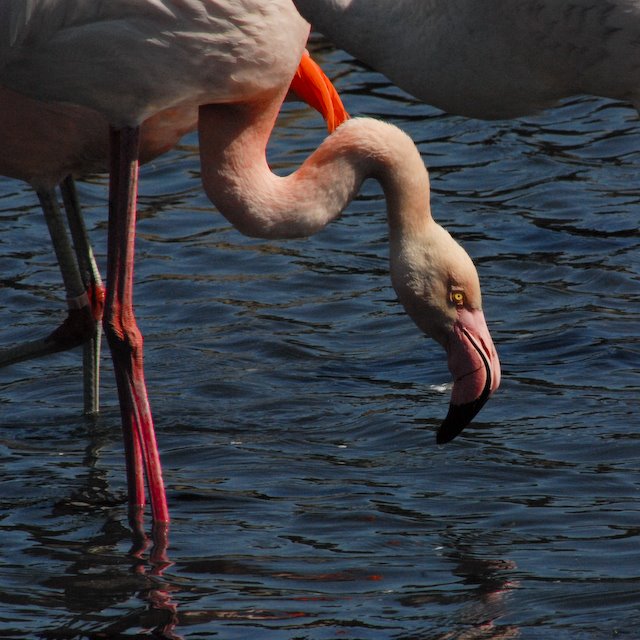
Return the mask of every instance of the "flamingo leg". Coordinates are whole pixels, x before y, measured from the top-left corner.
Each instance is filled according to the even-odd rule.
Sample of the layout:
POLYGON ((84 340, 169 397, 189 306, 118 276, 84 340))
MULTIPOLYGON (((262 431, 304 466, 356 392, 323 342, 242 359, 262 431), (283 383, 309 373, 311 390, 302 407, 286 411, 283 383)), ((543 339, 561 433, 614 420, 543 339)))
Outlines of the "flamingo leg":
POLYGON ((111 163, 108 234, 107 291, 103 322, 104 330, 112 355, 120 402, 129 491, 130 521, 135 525, 137 514, 145 504, 143 468, 148 485, 154 524, 170 522, 159 457, 144 376, 143 363, 143 338, 135 320, 133 306, 133 280, 138 166, 139 128, 111 129, 111 163))
POLYGON ((101 335, 101 325, 104 303, 104 290, 101 277, 97 266, 80 207, 73 178, 69 175, 60 185, 61 192, 75 250, 79 269, 85 290, 88 294, 95 323, 93 334, 83 345, 84 408, 86 414, 93 415, 99 413, 99 386, 101 335))
POLYGON ((89 303, 71 244, 67 232, 64 220, 60 211, 54 189, 39 189, 37 193, 45 217, 61 272, 67 296, 68 316, 62 324, 47 337, 0 350, 0 367, 73 348, 82 344, 93 334, 95 325, 89 303))

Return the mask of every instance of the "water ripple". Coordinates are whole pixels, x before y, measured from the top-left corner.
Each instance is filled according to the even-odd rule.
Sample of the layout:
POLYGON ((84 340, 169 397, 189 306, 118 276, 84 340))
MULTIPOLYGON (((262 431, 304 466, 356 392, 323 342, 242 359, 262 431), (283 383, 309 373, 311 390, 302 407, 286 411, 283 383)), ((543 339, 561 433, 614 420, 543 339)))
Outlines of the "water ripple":
MULTIPOLYGON (((93 424, 81 418, 78 353, 17 365, 0 373, 3 561, 0 583, 0 636, 52 638, 147 637, 224 638, 414 640, 635 638, 638 629, 640 450, 639 413, 640 340, 638 336, 640 127, 636 115, 620 103, 580 97, 539 115, 512 122, 483 122, 448 116, 411 99, 380 77, 319 41, 313 46, 353 112, 389 119, 412 134, 431 172, 434 216, 461 240, 479 266, 487 317, 504 366, 504 384, 473 425, 452 446, 436 447, 433 434, 447 407, 450 379, 439 347, 418 335, 398 306, 389 282, 384 204, 379 188, 370 181, 342 218, 313 239, 270 243, 243 238, 212 208, 200 187, 196 136, 142 171, 136 294, 137 314, 146 338, 147 373, 173 515, 169 566, 153 564, 146 553, 132 553, 125 513, 125 484, 114 386, 106 360, 102 386, 104 413, 93 424)), ((4 344, 42 333, 61 319, 64 295, 34 195, 24 184, 0 180, 0 313, 4 344)), ((275 169, 283 174, 297 166, 325 135, 317 115, 288 103, 268 151, 275 169)), ((105 262, 105 178, 97 175, 79 185, 99 261, 105 262)))

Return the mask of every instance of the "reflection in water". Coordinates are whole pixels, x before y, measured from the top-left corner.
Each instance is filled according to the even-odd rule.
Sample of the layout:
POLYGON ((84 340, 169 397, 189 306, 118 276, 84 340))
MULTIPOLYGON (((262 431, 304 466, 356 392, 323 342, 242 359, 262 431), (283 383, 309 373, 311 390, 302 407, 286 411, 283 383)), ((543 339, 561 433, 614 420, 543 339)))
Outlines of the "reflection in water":
MULTIPOLYGON (((42 586, 61 593, 65 608, 74 614, 71 621, 60 627, 52 627, 43 632, 44 637, 53 638, 81 637, 98 638, 113 638, 143 629, 152 629, 155 637, 174 639, 182 638, 174 632, 178 621, 176 605, 171 599, 171 592, 176 588, 163 580, 162 573, 170 564, 165 551, 155 546, 146 562, 143 557, 141 548, 132 554, 134 560, 123 558, 118 559, 113 550, 108 554, 106 548, 113 539, 113 532, 107 532, 90 540, 76 563, 72 563, 67 570, 67 574, 50 578, 42 586), (148 603, 147 608, 140 606, 119 616, 112 613, 105 621, 99 621, 99 613, 105 611, 114 612, 133 598, 148 603), (78 628, 74 618, 88 620, 78 628), (97 547, 101 548, 100 554, 92 550, 97 547)), ((60 607, 60 603, 51 602, 52 606, 60 607)))
POLYGON ((470 545, 450 540, 440 552, 453 566, 451 573, 454 578, 458 578, 455 589, 430 588, 403 596, 399 601, 402 606, 415 608, 448 607, 455 605, 458 611, 456 618, 456 632, 448 632, 436 637, 444 639, 457 638, 489 638, 496 639, 520 637, 517 625, 495 624, 509 614, 509 600, 510 592, 519 587, 519 581, 513 577, 516 566, 514 562, 507 560, 483 558, 475 555, 470 545))
MULTIPOLYGON (((74 527, 52 528, 42 525, 25 525, 24 530, 30 539, 26 553, 34 558, 28 564, 28 570, 33 571, 37 583, 2 599, 20 609, 26 605, 38 609, 67 610, 70 615, 62 625, 50 624, 45 628, 39 627, 38 636, 48 638, 113 638, 144 628, 153 629, 154 636, 169 639, 181 638, 173 632, 178 620, 175 603, 170 599, 175 586, 165 580, 163 574, 172 564, 168 555, 168 527, 155 527, 150 541, 145 535, 132 537, 132 531, 119 519, 126 504, 126 495, 115 497, 109 490, 106 472, 101 463, 102 449, 112 446, 109 435, 96 419, 85 429, 76 429, 71 435, 81 442, 90 440, 83 453, 78 450, 78 462, 72 465, 78 469, 68 497, 63 496, 53 506, 52 515, 44 518, 71 523, 94 520, 102 523, 94 534, 87 535, 82 528, 75 537, 72 532, 74 527), (130 611, 128 606, 133 599, 147 604, 130 611)), ((142 531, 142 511, 136 531, 142 531)))

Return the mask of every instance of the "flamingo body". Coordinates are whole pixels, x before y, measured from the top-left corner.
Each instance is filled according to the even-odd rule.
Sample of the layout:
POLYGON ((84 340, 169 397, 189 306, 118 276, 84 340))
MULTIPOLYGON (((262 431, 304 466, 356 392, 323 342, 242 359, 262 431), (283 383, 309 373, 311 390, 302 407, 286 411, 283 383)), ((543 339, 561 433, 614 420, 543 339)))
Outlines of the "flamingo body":
POLYGON ((626 101, 640 111, 640 0, 493 0, 486 2, 475 0, 293 0, 303 16, 335 44, 383 74, 400 87, 424 101, 450 113, 485 119, 512 118, 551 106, 561 99, 577 94, 591 94, 626 101))
POLYGON ((290 83, 303 52, 310 27, 289 2, 281 0, 266 2, 250 0, 97 0, 90 2, 78 0, 4 0, 0 7, 0 83, 39 100, 70 102, 96 110, 114 127, 135 126, 162 110, 178 106, 243 101, 290 83))

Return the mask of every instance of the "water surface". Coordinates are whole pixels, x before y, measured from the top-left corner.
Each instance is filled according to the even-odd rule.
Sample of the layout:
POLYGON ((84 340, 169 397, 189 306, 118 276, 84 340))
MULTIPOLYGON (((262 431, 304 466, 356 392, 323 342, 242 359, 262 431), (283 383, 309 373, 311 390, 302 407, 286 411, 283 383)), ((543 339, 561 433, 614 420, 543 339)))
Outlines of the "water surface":
MULTIPOLYGON (((200 188, 196 136, 142 171, 136 283, 136 312, 146 339, 146 369, 172 514, 168 565, 130 552, 118 410, 108 356, 103 357, 102 414, 95 423, 82 418, 78 351, 22 364, 0 371, 1 501, 0 637, 64 639, 117 637, 403 640, 488 638, 567 639, 636 638, 640 627, 640 375, 639 302, 640 123, 624 104, 580 97, 536 117, 493 123, 448 116, 413 100, 347 56, 318 44, 318 55, 353 114, 385 118, 406 130, 416 142, 431 173, 434 216, 463 243, 480 270, 486 315, 503 364, 503 385, 470 428, 449 446, 435 446, 435 430, 447 410, 449 376, 441 347, 421 336, 397 304, 389 281, 384 200, 377 184, 369 181, 343 217, 313 239, 279 242, 241 237, 211 206, 200 188)), ((26 184, 0 180, 0 318, 2 345, 44 333, 63 317, 64 294, 36 199, 26 184)), ((294 169, 325 135, 318 115, 288 103, 273 137, 269 156, 278 173, 294 169)), ((78 185, 102 268, 105 258, 105 179, 93 176, 78 185)))

